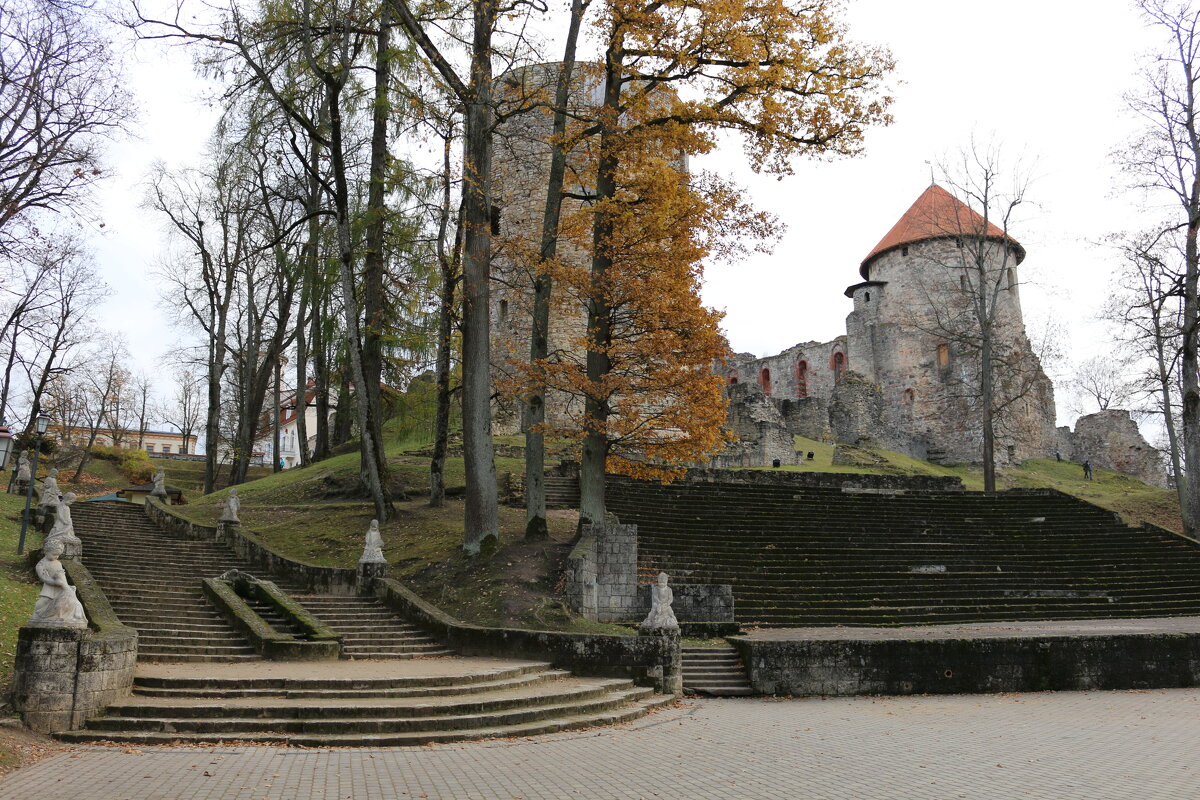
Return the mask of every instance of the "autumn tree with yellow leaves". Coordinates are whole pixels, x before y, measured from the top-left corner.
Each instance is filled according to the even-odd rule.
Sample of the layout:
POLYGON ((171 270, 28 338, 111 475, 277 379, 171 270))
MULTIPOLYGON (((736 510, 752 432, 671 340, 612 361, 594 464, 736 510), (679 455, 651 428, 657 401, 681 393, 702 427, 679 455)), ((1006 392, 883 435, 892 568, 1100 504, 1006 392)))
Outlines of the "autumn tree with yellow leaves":
POLYGON ((591 185, 592 257, 587 294, 586 362, 579 386, 585 395, 581 458, 581 518, 585 523, 604 520, 605 468, 641 475, 657 460, 679 465, 717 448, 724 413, 719 380, 704 373, 698 359, 670 365, 672 347, 685 342, 684 352, 713 354, 720 348, 715 315, 702 309, 696 297, 700 261, 714 244, 754 231, 762 219, 746 212, 719 181, 689 181, 678 169, 685 157, 711 152, 721 131, 740 132, 751 167, 784 176, 797 156, 857 154, 866 126, 887 123, 890 98, 881 94, 881 82, 894 65, 886 51, 850 44, 837 17, 840 3, 737 0, 606 0, 594 28, 604 44, 603 98, 594 123, 583 132, 596 140, 595 178, 591 185), (657 385, 630 380, 629 367, 635 363, 664 383, 657 385), (637 442, 635 461, 625 453, 626 443, 637 442), (639 437, 654 421, 659 432, 639 437), (675 270, 687 270, 687 277, 667 277, 675 270), (642 334, 630 338, 628 324, 642 334))

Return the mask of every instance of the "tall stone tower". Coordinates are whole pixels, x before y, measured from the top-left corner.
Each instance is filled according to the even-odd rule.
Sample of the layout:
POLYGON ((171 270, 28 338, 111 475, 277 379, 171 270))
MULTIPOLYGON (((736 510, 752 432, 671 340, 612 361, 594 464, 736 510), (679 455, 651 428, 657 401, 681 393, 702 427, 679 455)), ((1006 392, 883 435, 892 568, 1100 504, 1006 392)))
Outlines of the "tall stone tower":
POLYGON ((847 318, 848 361, 850 368, 881 389, 882 428, 911 437, 914 451, 925 449, 932 460, 978 462, 981 450, 978 301, 981 292, 992 306, 994 353, 1004 362, 995 369, 997 403, 1001 409, 995 424, 997 461, 1052 455, 1056 442, 1053 388, 1026 336, 1020 305, 1018 268, 1025 256, 1024 247, 938 185, 930 185, 860 264, 861 281, 845 289, 855 306, 847 318))

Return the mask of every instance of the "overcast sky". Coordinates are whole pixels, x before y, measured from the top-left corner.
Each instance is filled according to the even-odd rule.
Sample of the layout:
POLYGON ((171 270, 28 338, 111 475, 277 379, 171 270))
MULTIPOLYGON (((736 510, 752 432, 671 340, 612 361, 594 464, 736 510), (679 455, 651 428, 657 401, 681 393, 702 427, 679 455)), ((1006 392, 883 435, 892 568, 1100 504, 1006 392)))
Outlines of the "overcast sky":
MULTIPOLYGON (((1113 257, 1096 243, 1109 233, 1137 224, 1139 199, 1122 192, 1110 155, 1136 125, 1124 109, 1123 94, 1136 88, 1141 56, 1156 44, 1126 0, 1010 0, 1002 4, 939 0, 863 0, 849 3, 849 25, 853 39, 889 47, 895 57, 893 126, 869 132, 864 155, 853 159, 797 163, 795 176, 781 181, 750 174, 736 145, 693 163, 734 175, 758 206, 777 215, 788 230, 773 253, 733 265, 710 265, 704 290, 706 303, 726 311, 725 330, 734 350, 763 356, 807 340, 828 340, 842 333, 851 303, 841 292, 858 279, 858 264, 930 182, 930 163, 976 139, 1001 142, 1006 156, 1033 166, 1029 201, 1009 230, 1029 252, 1022 270, 1022 299, 1030 332, 1050 317, 1064 324, 1070 355, 1075 361, 1110 350, 1109 334, 1094 318, 1106 296, 1113 257)), ((162 243, 160 223, 139 207, 145 174, 155 159, 178 165, 199 159, 215 114, 200 101, 204 86, 193 77, 187 56, 149 43, 136 47, 129 75, 141 109, 138 137, 111 148, 115 176, 102 193, 104 235, 96 237, 96 252, 113 293, 104 309, 104 325, 126 333, 143 369, 157 370, 159 358, 178 342, 151 274, 162 243)), ((1060 423, 1069 422, 1064 394, 1059 390, 1060 423)))

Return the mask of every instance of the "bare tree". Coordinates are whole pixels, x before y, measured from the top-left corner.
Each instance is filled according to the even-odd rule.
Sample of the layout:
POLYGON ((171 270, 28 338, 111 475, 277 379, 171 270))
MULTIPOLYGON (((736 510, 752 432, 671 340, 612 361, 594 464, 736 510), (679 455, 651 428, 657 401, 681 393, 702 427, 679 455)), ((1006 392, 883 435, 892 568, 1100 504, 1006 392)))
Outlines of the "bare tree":
POLYGON ((1181 508, 1187 507, 1187 484, 1182 478, 1185 466, 1179 427, 1180 417, 1183 313, 1182 272, 1185 255, 1179 230, 1160 230, 1138 235, 1117 237, 1116 242, 1124 258, 1113 293, 1103 312, 1104 317, 1117 325, 1120 340, 1147 368, 1126 378, 1132 381, 1134 391, 1150 399, 1150 409, 1162 419, 1166 443, 1164 449, 1171 464, 1181 508))
MULTIPOLYGON (((1200 464, 1200 277, 1200 62, 1200 11, 1189 2, 1169 0, 1141 0, 1138 4, 1145 19, 1163 34, 1164 48, 1144 71, 1143 90, 1126 98, 1131 108, 1146 121, 1145 131, 1118 156, 1135 186, 1151 194, 1170 197, 1178 210, 1170 226, 1184 232, 1183 255, 1178 290, 1182 297, 1181 332, 1182 415, 1183 461, 1186 465, 1200 464)), ((1188 491, 1182 509, 1184 532, 1193 537, 1200 533, 1200 492, 1188 491)))
POLYGON ((172 380, 174 388, 170 398, 161 410, 161 419, 165 424, 177 429, 183 438, 181 453, 189 453, 189 443, 199 429, 203 406, 203 378, 196 367, 192 365, 180 365, 173 373, 172 380))
POLYGON ((82 402, 80 413, 86 437, 79 463, 71 482, 77 482, 89 462, 99 434, 107 427, 111 428, 114 403, 129 374, 125 364, 130 356, 121 335, 106 336, 104 343, 87 359, 86 368, 79 370, 78 383, 82 402))
POLYGON ((40 211, 60 212, 79 208, 90 187, 103 176, 100 144, 128 121, 132 106, 110 44, 92 27, 85 4, 49 3, 36 0, 13 0, 0 9, 0 252, 12 252, 36 230, 33 215, 40 211))
POLYGON ((1131 379, 1125 360, 1110 354, 1090 358, 1077 365, 1069 382, 1070 388, 1078 395, 1082 402, 1079 413, 1087 413, 1093 408, 1104 410, 1126 407, 1133 398, 1136 383, 1131 379))

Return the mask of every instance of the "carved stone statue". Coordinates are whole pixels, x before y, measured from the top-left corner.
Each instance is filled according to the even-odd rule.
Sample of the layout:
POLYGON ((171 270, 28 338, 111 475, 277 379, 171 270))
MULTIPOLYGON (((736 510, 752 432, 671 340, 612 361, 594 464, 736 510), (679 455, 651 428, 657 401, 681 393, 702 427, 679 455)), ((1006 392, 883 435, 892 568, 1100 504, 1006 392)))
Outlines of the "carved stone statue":
POLYGON ((39 510, 44 510, 47 506, 59 503, 60 499, 60 490, 57 483, 57 478, 58 470, 51 467, 43 483, 42 488, 39 494, 39 510))
POLYGON ((378 520, 372 519, 366 534, 364 551, 359 561, 360 564, 367 563, 387 563, 382 553, 383 541, 379 528, 378 520))
POLYGON ((150 494, 154 497, 166 498, 167 494, 165 486, 165 469, 160 467, 157 471, 153 479, 153 488, 150 494))
POLYGON ((237 489, 234 487, 229 490, 227 498, 222 501, 220 514, 218 518, 218 522, 240 523, 239 515, 240 507, 240 502, 237 496, 237 489))
POLYGON ((679 625, 672 608, 673 593, 668 584, 668 574, 660 571, 657 583, 651 586, 651 608, 647 617, 640 625, 640 632, 671 633, 679 633, 679 625))
POLYGON ((22 451, 19 457, 17 471, 16 480, 26 485, 31 478, 31 470, 29 456, 27 451, 22 451))
POLYGON ((59 559, 63 552, 63 545, 61 541, 48 541, 43 548, 43 557, 36 566, 36 574, 43 584, 32 616, 27 624, 31 626, 48 627, 83 628, 87 626, 87 619, 83 608, 75 593, 75 588, 68 583, 65 569, 59 559))
POLYGON ((71 545, 77 545, 81 542, 74 534, 70 505, 76 498, 75 494, 70 492, 61 497, 57 505, 54 524, 46 538, 46 544, 56 541, 60 542, 69 550, 71 545))

